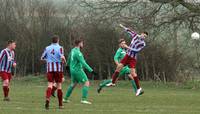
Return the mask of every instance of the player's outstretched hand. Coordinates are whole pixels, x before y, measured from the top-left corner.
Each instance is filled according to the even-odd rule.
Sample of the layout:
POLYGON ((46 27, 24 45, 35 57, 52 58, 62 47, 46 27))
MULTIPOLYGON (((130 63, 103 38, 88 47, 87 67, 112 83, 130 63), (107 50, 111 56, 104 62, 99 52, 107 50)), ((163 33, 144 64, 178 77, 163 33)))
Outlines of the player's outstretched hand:
POLYGON ((94 71, 91 72, 91 73, 96 76, 99 74, 94 71))

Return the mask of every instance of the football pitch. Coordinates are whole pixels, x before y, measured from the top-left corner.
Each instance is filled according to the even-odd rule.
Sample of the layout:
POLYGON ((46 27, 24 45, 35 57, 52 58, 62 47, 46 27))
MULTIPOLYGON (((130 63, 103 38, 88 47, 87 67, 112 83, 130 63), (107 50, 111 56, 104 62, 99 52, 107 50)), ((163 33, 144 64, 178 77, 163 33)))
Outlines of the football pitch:
MULTIPOLYGON (((0 114, 200 114, 200 90, 196 89, 185 89, 173 86, 173 84, 169 86, 162 84, 156 84, 153 82, 142 82, 143 87, 145 92, 143 96, 136 97, 131 88, 129 81, 120 81, 116 87, 108 88, 104 89, 99 95, 96 91, 98 81, 91 81, 91 87, 89 91, 89 100, 94 104, 90 105, 80 104, 81 94, 81 86, 77 87, 72 94, 71 101, 72 102, 64 104, 64 109, 59 110, 57 104, 57 98, 51 98, 50 109, 45 111, 44 105, 44 101, 45 101, 44 97, 46 88, 46 83, 44 78, 33 77, 29 77, 21 79, 16 79, 12 80, 10 92, 10 96, 11 100, 10 102, 5 102, 1 99, 3 99, 3 94, 1 89, 0 94, 0 114)), ((64 95, 67 87, 69 85, 69 81, 66 81, 63 85, 64 95)))

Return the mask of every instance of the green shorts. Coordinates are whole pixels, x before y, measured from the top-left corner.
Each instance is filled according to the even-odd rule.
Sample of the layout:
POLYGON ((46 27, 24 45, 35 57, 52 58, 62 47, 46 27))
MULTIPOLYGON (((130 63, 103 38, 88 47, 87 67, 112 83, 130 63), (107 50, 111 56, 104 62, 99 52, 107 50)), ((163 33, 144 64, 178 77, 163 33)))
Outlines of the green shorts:
POLYGON ((88 78, 86 74, 83 70, 78 70, 74 71, 71 71, 71 79, 72 83, 84 83, 89 80, 88 79, 88 78))
POLYGON ((119 76, 119 77, 124 76, 127 74, 130 74, 130 68, 128 66, 124 66, 126 67, 122 67, 124 68, 120 71, 119 76))

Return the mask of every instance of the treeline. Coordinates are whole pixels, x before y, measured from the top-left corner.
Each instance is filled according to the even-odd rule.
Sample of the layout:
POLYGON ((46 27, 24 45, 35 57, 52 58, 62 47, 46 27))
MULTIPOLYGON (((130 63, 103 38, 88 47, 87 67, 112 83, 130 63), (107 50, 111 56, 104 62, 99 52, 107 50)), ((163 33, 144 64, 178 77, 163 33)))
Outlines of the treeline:
MULTIPOLYGON (((83 50, 85 57, 89 64, 99 73, 99 77, 95 77, 95 79, 102 79, 110 77, 115 68, 113 57, 115 52, 118 47, 117 40, 122 37, 130 41, 118 26, 119 23, 122 23, 133 28, 138 32, 145 30, 149 32, 149 37, 147 41, 147 47, 140 53, 137 71, 141 79, 145 80, 170 81, 182 81, 182 78, 194 75, 193 73, 199 69, 198 52, 194 50, 199 48, 198 43, 194 43, 190 38, 191 31, 199 31, 200 25, 199 23, 200 13, 192 10, 177 2, 175 6, 173 2, 167 3, 158 3, 152 0, 137 1, 99 1, 77 0, 62 0, 58 1, 50 0, 0 0, 0 30, 1 40, 0 45, 1 49, 5 46, 5 42, 9 39, 15 39, 17 42, 16 57, 18 65, 17 70, 17 76, 23 76, 29 74, 33 74, 37 75, 45 72, 44 66, 39 61, 42 51, 51 41, 50 37, 54 34, 61 36, 61 43, 64 47, 66 57, 72 47, 74 39, 81 37, 85 40, 85 47, 83 50)), ((191 3, 187 3, 189 4, 195 6, 191 3)))

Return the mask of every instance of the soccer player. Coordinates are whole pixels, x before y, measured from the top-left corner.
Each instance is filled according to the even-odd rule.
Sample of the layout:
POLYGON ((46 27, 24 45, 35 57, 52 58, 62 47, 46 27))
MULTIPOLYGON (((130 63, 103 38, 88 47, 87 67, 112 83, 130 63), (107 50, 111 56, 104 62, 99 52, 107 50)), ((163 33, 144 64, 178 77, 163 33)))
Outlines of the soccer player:
POLYGON ((80 39, 76 40, 75 41, 75 46, 71 51, 68 57, 67 64, 68 65, 70 69, 71 79, 71 84, 69 86, 65 96, 63 100, 63 102, 69 102, 69 98, 73 90, 79 82, 83 84, 82 91, 82 96, 81 103, 86 104, 91 104, 91 102, 87 101, 87 100, 89 85, 90 84, 86 74, 84 71, 84 67, 86 69, 94 75, 98 75, 97 74, 86 62, 84 58, 82 52, 81 54, 81 50, 83 47, 83 40, 80 39))
POLYGON ((136 71, 135 66, 136 68, 137 55, 146 45, 145 40, 144 42, 145 38, 149 35, 148 34, 147 32, 142 32, 140 35, 128 28, 123 26, 124 25, 119 25, 124 28, 125 32, 127 32, 130 36, 132 39, 130 46, 125 46, 126 49, 127 47, 127 54, 125 56, 120 62, 117 66, 117 67, 113 75, 112 76, 112 80, 111 84, 108 85, 115 85, 117 78, 121 70, 124 66, 129 65, 129 66, 131 70, 131 74, 134 79, 137 89, 136 94, 136 96, 138 96, 144 93, 144 92, 140 86, 139 81, 139 79, 136 73, 136 71))
POLYGON ((12 75, 11 72, 12 68, 15 67, 16 67, 16 63, 14 59, 15 57, 14 49, 16 48, 16 42, 12 40, 9 40, 7 43, 7 48, 3 49, 0 54, 0 77, 2 78, 3 82, 3 87, 4 99, 2 100, 6 101, 10 101, 9 96, 9 88, 10 82, 12 77, 10 76, 12 75))
POLYGON ((63 93, 62 92, 62 88, 63 71, 63 64, 66 60, 64 55, 64 51, 62 46, 59 45, 59 36, 56 35, 52 37, 52 44, 46 47, 41 57, 41 60, 46 61, 47 71, 48 87, 46 91, 46 100, 45 107, 48 111, 49 107, 50 100, 52 89, 54 82, 57 84, 57 93, 59 105, 59 109, 60 109, 64 108, 62 102, 63 93))
MULTIPOLYGON (((124 39, 119 39, 119 47, 114 57, 115 64, 118 65, 119 65, 120 62, 126 54, 126 48, 124 47, 127 47, 126 42, 124 39)), ((135 82, 131 74, 130 73, 130 68, 128 66, 124 66, 126 67, 122 67, 124 68, 120 71, 119 76, 120 77, 125 75, 128 74, 128 76, 131 80, 131 83, 135 93, 137 89, 135 83, 135 82)), ((110 80, 106 80, 101 83, 100 84, 97 90, 98 93, 100 93, 100 92, 104 87, 109 86, 111 86, 108 84, 112 84, 111 81, 112 83, 112 79, 108 79, 110 80)))

